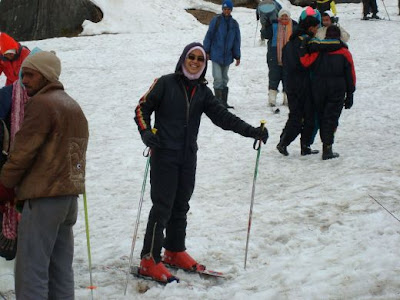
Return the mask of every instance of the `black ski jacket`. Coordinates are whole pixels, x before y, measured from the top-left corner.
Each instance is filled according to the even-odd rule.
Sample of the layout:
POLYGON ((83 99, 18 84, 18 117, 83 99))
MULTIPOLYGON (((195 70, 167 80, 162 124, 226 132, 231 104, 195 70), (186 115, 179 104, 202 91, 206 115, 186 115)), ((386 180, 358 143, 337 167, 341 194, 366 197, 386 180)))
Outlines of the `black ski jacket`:
MULTIPOLYGON (((347 47, 348 46, 339 40, 328 39, 317 42, 321 45, 322 43, 329 44, 330 50, 310 53, 304 53, 301 58, 302 67, 310 68, 313 79, 326 79, 330 80, 338 85, 337 89, 343 89, 348 94, 354 93, 356 85, 356 75, 352 56, 347 47), (340 44, 339 48, 334 44, 340 44)), ((314 40, 311 40, 309 49, 313 47, 314 40)))
POLYGON ((146 130, 151 128, 151 114, 155 112, 155 127, 160 140, 160 148, 177 150, 184 149, 188 146, 193 149, 197 149, 197 138, 202 114, 204 113, 211 119, 213 123, 225 130, 231 130, 246 137, 250 137, 251 128, 253 127, 228 111, 214 96, 212 92, 206 85, 207 82, 203 79, 194 81, 189 81, 182 73, 178 72, 163 76, 155 80, 149 91, 142 97, 135 111, 135 120, 138 126, 139 131, 146 130))

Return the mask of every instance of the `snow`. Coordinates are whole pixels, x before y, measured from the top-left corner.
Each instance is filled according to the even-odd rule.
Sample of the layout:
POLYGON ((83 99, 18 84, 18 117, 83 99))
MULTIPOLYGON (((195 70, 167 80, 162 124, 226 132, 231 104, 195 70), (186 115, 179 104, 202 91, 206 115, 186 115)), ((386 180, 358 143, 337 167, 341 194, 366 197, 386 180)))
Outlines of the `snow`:
MULTIPOLYGON (((227 273, 228 279, 202 279, 197 275, 178 272, 183 282, 162 286, 141 281, 129 275, 127 295, 123 293, 146 160, 142 155, 144 148, 133 119, 134 109, 155 78, 173 71, 182 49, 190 42, 203 40, 207 27, 185 12, 184 8, 200 8, 219 12, 221 6, 199 0, 95 0, 105 13, 104 20, 97 24, 85 21, 83 34, 75 38, 59 38, 23 43, 32 49, 36 46, 46 50, 55 50, 64 64, 61 79, 68 93, 80 103, 89 121, 90 141, 87 156, 87 194, 89 214, 93 279, 95 299, 288 299, 400 299, 399 223, 369 196, 373 196, 399 218, 400 162, 398 152, 400 103, 397 99, 400 91, 400 30, 397 0, 385 0, 391 21, 361 21, 361 4, 336 4, 340 23, 351 35, 349 46, 354 58, 357 75, 357 89, 352 110, 343 110, 333 149, 342 155, 337 159, 322 162, 320 155, 301 157, 298 139, 289 146, 290 157, 283 157, 275 148, 287 118, 287 108, 282 107, 279 115, 272 114, 267 107, 267 82, 266 47, 254 44, 256 27, 254 10, 234 7, 233 15, 240 25, 242 37, 242 59, 239 68, 232 65, 229 72, 230 103, 236 107, 233 112, 256 127, 261 119, 266 119, 270 137, 266 145, 262 147, 256 190, 247 264, 247 270, 243 268, 250 200, 256 153, 252 148, 253 141, 214 126, 207 117, 203 118, 199 136, 198 169, 195 189, 188 218, 187 247, 192 256, 209 268, 227 273)), ((78 221, 75 227, 75 255, 74 264, 77 299, 90 299, 87 250, 83 203, 81 198, 78 221)), ((148 181, 133 260, 137 265, 150 204, 148 181)), ((10 294, 13 289, 12 271, 13 264, 0 260, 0 292, 10 294)), ((290 10, 295 20, 302 10, 285 1, 284 6, 290 10)), ((381 17, 386 15, 382 2, 378 2, 381 17)), ((206 76, 212 88, 211 66, 206 76)), ((320 150, 322 146, 318 138, 313 147, 320 150)))

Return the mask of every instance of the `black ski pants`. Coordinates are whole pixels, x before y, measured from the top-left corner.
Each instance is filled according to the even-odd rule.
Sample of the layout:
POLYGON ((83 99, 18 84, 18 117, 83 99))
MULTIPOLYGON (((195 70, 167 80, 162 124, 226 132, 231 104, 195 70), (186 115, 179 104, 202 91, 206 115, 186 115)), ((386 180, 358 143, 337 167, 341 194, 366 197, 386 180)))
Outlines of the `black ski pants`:
POLYGON ((189 202, 194 189, 197 158, 197 148, 193 147, 183 150, 154 149, 151 158, 151 168, 150 175, 152 207, 149 215, 141 257, 151 255, 157 263, 161 260, 161 250, 164 245, 165 249, 176 252, 186 250, 185 241, 187 221, 187 213, 190 207, 189 202), (164 240, 164 229, 166 229, 166 235, 164 240))
POLYGON ((336 77, 331 77, 323 78, 316 76, 312 86, 313 86, 313 97, 320 125, 320 135, 322 143, 330 145, 334 143, 334 134, 338 126, 338 121, 343 108, 345 95, 346 83, 344 78, 336 77))
POLYGON ((378 11, 377 4, 376 0, 363 0, 363 15, 366 16, 371 12, 374 14, 376 14, 378 11))
POLYGON ((312 101, 311 88, 311 84, 308 71, 296 76, 291 75, 290 78, 287 78, 286 91, 288 99, 289 112, 289 116, 281 135, 280 143, 285 146, 288 146, 301 133, 301 144, 309 146, 311 143, 315 120, 314 117, 314 109, 312 101))

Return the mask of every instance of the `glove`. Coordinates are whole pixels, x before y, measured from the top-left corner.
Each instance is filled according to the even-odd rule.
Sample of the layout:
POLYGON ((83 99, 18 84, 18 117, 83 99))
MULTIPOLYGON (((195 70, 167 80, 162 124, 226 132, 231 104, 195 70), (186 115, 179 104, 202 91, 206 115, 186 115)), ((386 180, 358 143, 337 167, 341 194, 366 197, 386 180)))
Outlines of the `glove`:
POLYGON ((15 197, 15 193, 13 188, 9 188, 5 187, 1 182, 0 184, 0 203, 4 203, 13 202, 15 197))
POLYGON ((350 109, 353 105, 353 94, 347 94, 345 99, 344 104, 345 109, 350 109))
POLYGON ((155 148, 160 146, 160 143, 159 136, 158 136, 151 131, 150 129, 147 129, 140 132, 143 143, 147 146, 151 148, 155 148))
POLYGON ((269 136, 268 131, 266 127, 262 128, 260 126, 257 128, 252 127, 250 132, 250 136, 257 140, 261 140, 265 145, 269 136))

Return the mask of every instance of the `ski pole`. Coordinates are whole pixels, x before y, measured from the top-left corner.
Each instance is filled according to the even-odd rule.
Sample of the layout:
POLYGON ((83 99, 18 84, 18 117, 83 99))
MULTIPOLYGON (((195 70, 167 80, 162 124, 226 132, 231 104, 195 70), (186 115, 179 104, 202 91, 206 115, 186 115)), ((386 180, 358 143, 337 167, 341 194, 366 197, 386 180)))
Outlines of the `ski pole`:
POLYGON ((383 5, 385 9, 386 13, 388 17, 389 22, 391 20, 387 10, 386 6, 384 2, 384 0, 382 0, 383 5))
MULTIPOLYGON (((142 186, 138 209, 134 231, 130 255, 129 264, 129 268, 127 273, 125 285, 124 290, 124 295, 126 295, 127 287, 129 279, 129 275, 131 271, 131 268, 133 256, 137 235, 139 224, 141 212, 142 205, 144 197, 145 189, 147 180, 148 172, 150 164, 151 151, 152 150, 148 147, 147 146, 143 153, 144 157, 148 157, 147 158, 142 186)), ((153 128, 152 130, 153 134, 156 134, 157 130, 158 129, 153 128)))
POLYGON ((90 243, 89 225, 88 216, 88 212, 87 203, 86 190, 83 195, 84 203, 85 222, 86 232, 87 243, 88 257, 89 268, 90 280, 90 286, 86 287, 91 290, 91 299, 93 300, 93 290, 97 287, 93 285, 92 274, 91 252, 90 243))
POLYGON ((259 21, 257 19, 257 22, 255 34, 253 43, 253 47, 255 47, 255 42, 257 34, 258 26, 259 21))
MULTIPOLYGON (((253 145, 254 150, 257 150, 257 154, 255 168, 253 179, 253 184, 252 188, 251 201, 249 215, 248 225, 247 234, 246 247, 245 252, 244 269, 246 269, 247 258, 249 241, 251 225, 252 221, 253 206, 254 202, 255 191, 255 187, 258 171, 258 167, 261 150, 261 142, 262 144, 261 138, 260 140, 256 140, 253 145)), ((263 130, 265 126, 266 122, 265 120, 261 120, 261 129, 263 130)))

